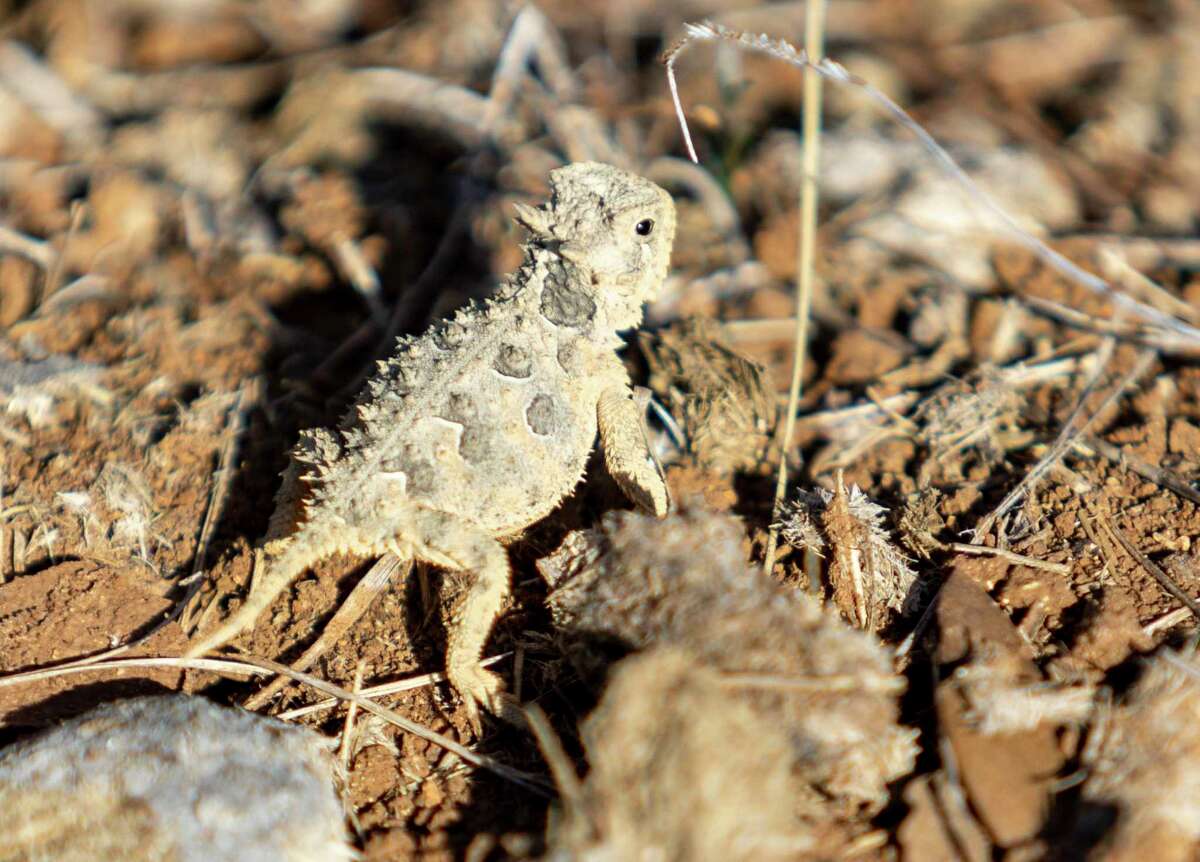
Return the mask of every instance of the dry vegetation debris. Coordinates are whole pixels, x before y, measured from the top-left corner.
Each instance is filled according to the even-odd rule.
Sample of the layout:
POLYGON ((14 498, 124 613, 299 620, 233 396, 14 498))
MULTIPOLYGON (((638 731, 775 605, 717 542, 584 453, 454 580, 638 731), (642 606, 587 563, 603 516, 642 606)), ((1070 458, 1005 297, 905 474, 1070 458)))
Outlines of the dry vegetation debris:
POLYGON ((1191 858, 1200 844, 1195 806, 1198 795, 1197 781, 1200 776, 1195 767, 1200 686, 1195 655, 1189 650, 1182 653, 1166 650, 1146 662, 1141 678, 1120 703, 1109 706, 1097 720, 1097 732, 1083 756, 1089 775, 1082 794, 1093 806, 1084 812, 1084 828, 1103 834, 1099 859, 1114 860, 1152 857, 1166 860, 1191 858), (1109 821, 1114 825, 1110 832, 1103 829, 1109 821))
MULTIPOLYGON (((897 703, 905 683, 892 672, 890 656, 870 636, 851 629, 807 596, 782 587, 749 566, 744 549, 744 529, 736 518, 699 511, 676 515, 664 522, 629 513, 608 516, 599 530, 568 535, 559 551, 539 561, 539 569, 551 584, 549 603, 559 627, 578 652, 582 668, 604 663, 604 643, 639 649, 670 647, 691 658, 700 671, 718 671, 723 684, 748 705, 765 727, 782 728, 791 745, 794 774, 811 789, 809 815, 818 821, 863 808, 876 811, 887 800, 887 784, 910 771, 916 754, 915 731, 897 725, 897 703)), ((670 688, 643 696, 668 701, 674 696, 670 688)))
POLYGON ((622 661, 613 670, 600 703, 580 729, 591 768, 577 798, 565 799, 560 820, 549 823, 547 860, 607 859, 724 860, 792 860, 818 850, 818 838, 795 817, 794 802, 803 792, 791 767, 793 746, 782 728, 735 690, 713 668, 697 663, 694 654, 659 646, 622 661))

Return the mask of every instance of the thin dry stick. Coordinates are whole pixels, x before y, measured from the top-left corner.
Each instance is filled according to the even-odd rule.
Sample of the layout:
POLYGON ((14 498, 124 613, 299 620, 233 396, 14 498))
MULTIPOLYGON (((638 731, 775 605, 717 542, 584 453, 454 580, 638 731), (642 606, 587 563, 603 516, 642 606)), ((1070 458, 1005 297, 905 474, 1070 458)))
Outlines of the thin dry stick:
MULTIPOLYGON (((353 732, 358 710, 358 702, 351 702, 348 708, 343 728, 342 736, 339 748, 339 761, 344 774, 348 774, 350 765, 353 732)), ((362 695, 361 686, 363 674, 363 666, 360 660, 356 666, 352 690, 355 695, 362 695)))
MULTIPOLYGON (((813 283, 818 190, 819 146, 821 123, 821 76, 811 67, 804 70, 803 154, 799 248, 796 301, 796 322, 792 371, 772 512, 763 567, 769 575, 773 569, 777 549, 781 508, 787 485, 787 459, 793 437, 802 383, 802 373, 807 350, 807 335, 813 283)), ((823 53, 825 0, 806 0, 805 35, 807 56, 820 58, 823 53)))
POLYGON ((1189 608, 1184 607, 1173 610, 1143 626, 1141 631, 1148 636, 1153 636, 1160 632, 1174 627, 1194 616, 1189 608))
POLYGON ((1033 295, 1023 295, 1019 296, 1023 303, 1038 313, 1071 327, 1087 332, 1112 337, 1153 347, 1163 354, 1187 357, 1194 357, 1200 354, 1200 343, 1174 336, 1159 327, 1147 324, 1124 324, 1120 317, 1104 318, 1079 311, 1067 305, 1033 295))
POLYGON ((1102 246, 1099 250, 1099 261, 1106 278, 1115 283, 1124 287, 1131 295, 1136 296, 1140 293, 1145 301, 1160 308, 1164 311, 1194 324, 1200 321, 1200 312, 1193 305, 1170 292, 1134 268, 1118 250, 1102 246))
POLYGON ((568 813, 580 814, 583 810, 584 793, 582 785, 572 763, 543 710, 536 704, 531 703, 524 707, 526 719, 559 790, 560 798, 568 813))
POLYGON ((372 320, 377 327, 385 326, 389 316, 382 300, 380 279, 374 268, 367 259, 361 247, 354 239, 344 236, 339 236, 332 245, 332 256, 340 273, 347 281, 363 298, 368 308, 372 320))
POLYGON ((162 667, 213 672, 222 675, 240 678, 248 676, 269 676, 271 671, 225 659, 158 657, 142 658, 120 659, 84 665, 79 663, 16 673, 0 678, 0 688, 83 673, 134 668, 151 668, 162 667))
MULTIPOLYGON (((327 624, 318 639, 310 645, 291 667, 298 671, 307 670, 324 654, 337 643, 349 628, 360 619, 376 598, 394 579, 397 572, 404 566, 403 578, 411 570, 413 563, 411 559, 403 560, 392 554, 386 554, 377 561, 363 578, 358 582, 327 624)), ((289 680, 282 676, 246 700, 241 706, 249 710, 257 710, 267 703, 288 684, 289 680)))
POLYGON ((351 703, 357 703, 360 708, 378 716, 390 723, 457 755, 466 762, 489 771, 542 796, 548 795, 547 788, 538 777, 507 766, 486 755, 482 755, 367 698, 313 676, 293 669, 265 658, 247 656, 243 659, 247 664, 285 675, 329 696, 351 703))
POLYGON ((59 256, 53 246, 48 242, 31 237, 0 224, 0 253, 11 254, 27 259, 34 263, 44 271, 52 270, 59 256))
POLYGON ((191 575, 181 583, 188 586, 188 590, 177 605, 177 610, 168 617, 164 624, 177 617, 185 634, 191 634, 194 627, 191 614, 186 612, 204 582, 203 573, 209 545, 219 516, 223 512, 233 477, 233 461, 245 427, 246 413, 245 407, 249 391, 254 388, 256 395, 259 389, 257 380, 239 389, 227 423, 227 427, 220 455, 220 461, 208 502, 208 506, 197 543, 191 575))
POLYGON ((85 214, 85 205, 79 200, 72 202, 70 209, 70 219, 67 231, 63 241, 61 250, 54 260, 52 265, 47 272, 42 298, 44 302, 54 295, 60 289, 72 243, 78 234, 85 214))
MULTIPOLYGON (((1093 422, 1150 368, 1158 353, 1152 350, 1143 350, 1131 371, 1118 384, 1111 388, 1101 405, 1081 422, 1075 421, 1082 415, 1087 399, 1107 362, 1107 357, 1097 365, 1096 373, 1079 398, 1073 411, 1050 449, 1001 502, 998 506, 980 521, 974 532, 974 544, 981 544, 982 537, 990 531, 997 519, 1013 508, 1062 457, 1077 438, 1087 430, 1093 422)), ((1112 339, 1105 341, 1105 353, 1111 356, 1112 339)))
POLYGON ((956 542, 947 544, 943 547, 956 552, 971 555, 978 555, 998 557, 1017 564, 1065 575, 1070 573, 1071 567, 1066 564, 1049 562, 1001 548, 956 542))
POLYGON ((1197 620, 1200 620, 1200 605, 1179 587, 1165 571, 1140 551, 1116 524, 1105 518, 1097 518, 1097 520, 1133 559, 1161 585, 1163 589, 1183 604, 1197 620))
MULTIPOLYGON (((376 698, 421 688, 446 681, 445 673, 433 672, 370 687, 359 692, 362 696, 376 698)), ((328 698, 307 706, 299 707, 278 714, 274 717, 284 720, 291 720, 302 716, 335 708, 342 702, 336 698, 328 698)), ((505 652, 481 661, 480 666, 486 668, 510 657, 513 653, 505 652)))

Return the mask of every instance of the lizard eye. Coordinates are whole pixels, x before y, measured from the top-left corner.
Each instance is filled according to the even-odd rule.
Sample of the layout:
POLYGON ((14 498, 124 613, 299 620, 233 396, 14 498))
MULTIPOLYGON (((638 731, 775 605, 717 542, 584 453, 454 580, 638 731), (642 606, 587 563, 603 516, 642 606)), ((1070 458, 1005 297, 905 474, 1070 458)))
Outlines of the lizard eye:
POLYGON ((645 219, 638 222, 635 227, 635 232, 640 236, 649 236, 654 228, 654 221, 650 219, 645 219))

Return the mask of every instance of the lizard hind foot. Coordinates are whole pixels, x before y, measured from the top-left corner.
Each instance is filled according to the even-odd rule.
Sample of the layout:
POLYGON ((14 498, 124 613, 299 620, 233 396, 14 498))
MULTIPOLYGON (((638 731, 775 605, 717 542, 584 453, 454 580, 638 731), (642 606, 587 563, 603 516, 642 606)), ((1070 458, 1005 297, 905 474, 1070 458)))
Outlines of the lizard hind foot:
POLYGON ((517 699, 507 692, 501 677, 477 665, 447 670, 447 676, 452 686, 463 699, 471 726, 477 736, 482 732, 482 726, 480 708, 511 725, 525 728, 527 724, 524 714, 517 699))

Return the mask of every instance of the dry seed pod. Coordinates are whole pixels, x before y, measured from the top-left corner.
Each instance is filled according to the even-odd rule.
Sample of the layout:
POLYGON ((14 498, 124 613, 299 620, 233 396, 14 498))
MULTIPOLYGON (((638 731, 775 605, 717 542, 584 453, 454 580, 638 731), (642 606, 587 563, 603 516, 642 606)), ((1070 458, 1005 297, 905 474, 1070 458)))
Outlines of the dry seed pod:
POLYGON ((904 612, 911 605, 917 583, 916 573, 909 567, 907 558, 890 539, 883 527, 885 510, 871 500, 856 486, 846 489, 839 474, 835 491, 818 489, 814 492, 799 494, 796 501, 785 506, 780 525, 782 538, 797 549, 809 548, 820 553, 829 548, 831 555, 828 578, 834 601, 846 619, 861 628, 878 631, 886 626, 895 614, 904 612))
POLYGON ((793 767, 804 781, 827 796, 850 805, 881 806, 887 799, 887 784, 911 770, 916 752, 915 731, 897 725, 897 700, 905 685, 893 672, 890 657, 870 635, 850 628, 801 594, 777 584, 747 564, 742 548, 744 529, 735 517, 692 511, 660 521, 628 512, 609 515, 600 530, 572 534, 557 553, 538 564, 554 588, 549 599, 557 624, 576 640, 618 642, 627 648, 667 645, 687 649, 701 666, 721 671, 755 712, 786 731, 792 744, 793 767))
POLYGON ((343 809, 332 782, 332 763, 321 735, 244 711, 219 707, 202 698, 179 695, 138 698, 107 704, 40 735, 5 748, 0 755, 0 860, 54 859, 63 862, 117 859, 139 862, 221 862, 250 859, 286 860, 290 862, 334 862, 355 858, 346 840, 343 809))
POLYGON ((740 355, 725 343, 715 322, 701 318, 689 318, 657 333, 640 333, 639 342, 650 367, 649 386, 681 421, 690 452, 701 467, 722 473, 755 467, 765 453, 775 415, 773 390, 764 367, 740 355))

